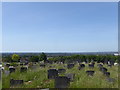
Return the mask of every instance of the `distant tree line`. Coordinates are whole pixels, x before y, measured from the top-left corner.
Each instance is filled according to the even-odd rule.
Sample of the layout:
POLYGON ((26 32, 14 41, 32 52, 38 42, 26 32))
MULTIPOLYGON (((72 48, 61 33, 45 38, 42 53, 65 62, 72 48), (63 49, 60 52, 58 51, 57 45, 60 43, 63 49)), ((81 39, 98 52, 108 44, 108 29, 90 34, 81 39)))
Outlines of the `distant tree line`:
MULTIPOLYGON (((78 55, 64 56, 59 56, 51 57, 47 59, 47 55, 44 53, 39 54, 41 55, 33 55, 29 57, 27 57, 29 62, 37 62, 41 61, 48 62, 60 62, 67 63, 71 63, 76 61, 80 63, 81 62, 85 62, 90 63, 88 62, 94 61, 100 63, 98 62, 111 61, 117 62, 120 61, 120 56, 108 55, 78 55)), ((24 56, 20 57, 19 55, 15 54, 11 55, 13 56, 7 56, 2 58, 2 61, 5 62, 19 62, 21 58, 26 58, 26 56, 24 56)))

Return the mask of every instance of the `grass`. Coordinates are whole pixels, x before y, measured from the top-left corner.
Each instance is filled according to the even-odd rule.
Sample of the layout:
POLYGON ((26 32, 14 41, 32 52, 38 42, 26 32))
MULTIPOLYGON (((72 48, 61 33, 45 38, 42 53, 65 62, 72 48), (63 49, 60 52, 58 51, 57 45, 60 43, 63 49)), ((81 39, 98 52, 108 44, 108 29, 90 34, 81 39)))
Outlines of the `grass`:
MULTIPOLYGON (((108 65, 105 65, 105 67, 107 67, 109 72, 111 73, 111 77, 116 79, 116 82, 114 83, 107 82, 105 77, 99 70, 96 64, 95 63, 95 67, 94 69, 90 69, 87 64, 86 67, 84 69, 80 70, 78 70, 78 64, 76 64, 74 68, 70 69, 67 69, 68 68, 63 66, 65 65, 59 64, 55 64, 51 65, 56 67, 53 67, 57 69, 61 68, 65 68, 66 70, 66 73, 75 73, 75 78, 73 82, 70 82, 70 88, 118 88, 118 66, 114 66, 111 68, 106 66, 108 65), (95 70, 95 72, 94 76, 91 77, 87 76, 85 72, 87 70, 95 70)), ((7 76, 3 73, 2 78, 3 82, 2 80, 2 87, 5 88, 54 88, 54 80, 49 80, 47 77, 47 70, 50 69, 48 64, 47 67, 43 68, 40 68, 38 64, 37 63, 38 68, 34 69, 29 68, 27 72, 20 73, 19 68, 20 68, 19 65, 15 73, 13 73, 7 76), (14 87, 10 87, 10 83, 9 83, 11 78, 16 79, 21 79, 25 81, 23 85, 18 86, 14 87)))

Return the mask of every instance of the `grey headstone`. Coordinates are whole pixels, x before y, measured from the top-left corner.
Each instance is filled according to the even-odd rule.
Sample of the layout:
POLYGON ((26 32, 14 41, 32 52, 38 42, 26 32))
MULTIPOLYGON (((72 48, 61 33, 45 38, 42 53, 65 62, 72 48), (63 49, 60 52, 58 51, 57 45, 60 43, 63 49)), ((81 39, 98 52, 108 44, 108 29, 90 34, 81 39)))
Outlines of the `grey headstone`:
POLYGON ((4 71, 5 75, 9 75, 10 73, 11 72, 6 70, 4 71))
POLYGON ((69 74, 64 75, 70 79, 70 81, 74 81, 75 75, 76 74, 71 73, 67 73, 69 74))
POLYGON ((68 77, 64 76, 58 76, 60 77, 56 77, 55 80, 55 88, 68 88, 70 85, 70 79, 68 77))

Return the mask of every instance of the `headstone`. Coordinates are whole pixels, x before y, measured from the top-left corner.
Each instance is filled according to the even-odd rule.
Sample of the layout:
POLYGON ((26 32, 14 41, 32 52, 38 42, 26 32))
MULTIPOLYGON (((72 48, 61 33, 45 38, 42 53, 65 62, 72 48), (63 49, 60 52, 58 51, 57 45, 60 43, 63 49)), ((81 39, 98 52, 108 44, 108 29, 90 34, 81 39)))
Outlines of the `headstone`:
POLYGON ((55 80, 55 88, 68 88, 70 85, 70 79, 68 77, 64 76, 58 76, 60 77, 56 77, 55 80))
POLYGON ((70 79, 70 81, 74 81, 75 75, 76 74, 71 73, 67 73, 69 74, 64 75, 70 79))
POLYGON ((80 64, 79 63, 80 67, 84 68, 85 66, 85 64, 80 64))
POLYGON ((101 64, 96 65, 100 68, 102 68, 104 66, 101 64))
POLYGON ((89 68, 94 68, 94 64, 89 64, 89 68))
POLYGON ((89 70, 91 71, 86 71, 87 75, 89 76, 93 76, 95 72, 96 71, 89 70))
POLYGON ((26 72, 27 71, 27 67, 21 67, 20 70, 20 72, 26 72))
POLYGON ((107 72, 107 68, 103 67, 102 68, 101 66, 100 71, 105 72, 107 72))
POLYGON ((55 69, 49 69, 48 72, 48 79, 56 79, 54 78, 58 77, 58 71, 55 69))
POLYGON ((9 67, 11 65, 8 63, 7 62, 6 67, 9 67))
POLYGON ((103 72, 103 73, 106 77, 110 77, 110 72, 103 72))
POLYGON ((58 69, 58 73, 65 73, 67 71, 64 69, 58 69))
POLYGON ((10 79, 10 86, 14 86, 18 85, 23 84, 23 80, 18 80, 10 79))
POLYGON ((20 62, 20 66, 23 66, 25 64, 21 63, 20 62))
POLYGON ((10 73, 15 72, 15 68, 14 67, 10 67, 9 69, 10 73))
POLYGON ((74 66, 74 64, 68 64, 67 67, 69 69, 73 68, 74 66))
POLYGON ((41 67, 45 68, 45 64, 40 64, 40 68, 41 67))
POLYGON ((83 64, 79 64, 78 69, 80 70, 84 68, 86 66, 83 64))

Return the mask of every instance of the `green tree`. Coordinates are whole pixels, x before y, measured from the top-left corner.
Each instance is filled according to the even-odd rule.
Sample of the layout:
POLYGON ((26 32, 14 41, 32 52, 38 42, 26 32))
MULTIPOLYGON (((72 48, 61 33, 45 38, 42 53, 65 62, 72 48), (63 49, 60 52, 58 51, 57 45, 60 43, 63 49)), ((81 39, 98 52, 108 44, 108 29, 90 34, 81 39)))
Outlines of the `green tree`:
POLYGON ((19 60, 20 58, 20 56, 16 54, 13 54, 12 57, 13 62, 15 62, 19 60))
POLYGON ((47 57, 45 53, 42 52, 40 55, 39 60, 42 61, 46 62, 47 61, 47 57))
POLYGON ((38 62, 39 60, 39 56, 32 56, 31 58, 30 56, 30 61, 33 62, 38 62))

